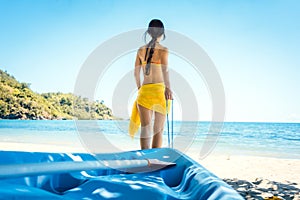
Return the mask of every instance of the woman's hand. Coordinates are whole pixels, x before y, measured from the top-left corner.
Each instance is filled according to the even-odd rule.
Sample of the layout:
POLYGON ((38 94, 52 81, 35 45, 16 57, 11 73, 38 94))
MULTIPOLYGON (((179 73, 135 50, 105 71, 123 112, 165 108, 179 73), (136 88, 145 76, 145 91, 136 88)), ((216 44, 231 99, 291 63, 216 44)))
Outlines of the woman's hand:
POLYGON ((172 100, 173 99, 172 92, 170 88, 166 87, 165 90, 165 96, 166 100, 172 100))

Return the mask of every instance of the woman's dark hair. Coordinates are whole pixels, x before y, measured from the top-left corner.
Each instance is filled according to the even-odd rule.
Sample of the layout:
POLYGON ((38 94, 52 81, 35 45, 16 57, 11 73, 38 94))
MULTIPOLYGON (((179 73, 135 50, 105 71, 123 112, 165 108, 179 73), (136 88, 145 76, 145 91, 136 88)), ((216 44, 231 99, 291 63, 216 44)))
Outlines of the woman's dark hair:
POLYGON ((154 53, 155 43, 158 37, 162 36, 163 34, 163 39, 165 39, 165 34, 164 27, 163 23, 159 20, 158 19, 155 19, 151 20, 148 26, 148 28, 144 35, 146 41, 146 35, 147 33, 152 37, 151 41, 147 44, 145 56, 145 60, 147 61, 145 73, 147 75, 151 74, 150 73, 150 66, 153 53, 154 53), (149 56, 148 54, 149 51, 149 56))

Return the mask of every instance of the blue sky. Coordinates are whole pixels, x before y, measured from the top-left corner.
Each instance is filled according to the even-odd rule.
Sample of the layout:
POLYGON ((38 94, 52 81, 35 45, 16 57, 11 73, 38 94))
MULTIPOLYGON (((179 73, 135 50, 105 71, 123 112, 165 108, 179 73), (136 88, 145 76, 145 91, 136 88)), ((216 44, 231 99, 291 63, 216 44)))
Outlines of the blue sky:
MULTIPOLYGON (((155 1, 79 0, 0 0, 0 69, 5 70, 21 81, 30 83, 33 90, 40 93, 47 92, 73 92, 76 79, 81 66, 91 52, 103 42, 120 33, 140 28, 145 28, 152 18, 161 18, 167 29, 176 31, 187 36, 199 44, 207 53, 214 62, 223 82, 226 98, 226 121, 269 121, 300 122, 300 94, 299 90, 300 60, 299 56, 300 50, 300 12, 300 1, 294 0, 231 0, 225 1, 219 0, 155 1)), ((203 102, 199 91, 201 120, 209 120, 210 112, 209 94, 203 94, 203 102)), ((124 58, 129 68, 133 68, 135 54, 131 54, 124 58)), ((176 69, 180 63, 175 56, 170 55, 170 67, 176 69)), ((111 96, 104 92, 98 96, 110 106, 111 96)), ((195 78, 192 82, 196 91, 202 80, 195 78)))

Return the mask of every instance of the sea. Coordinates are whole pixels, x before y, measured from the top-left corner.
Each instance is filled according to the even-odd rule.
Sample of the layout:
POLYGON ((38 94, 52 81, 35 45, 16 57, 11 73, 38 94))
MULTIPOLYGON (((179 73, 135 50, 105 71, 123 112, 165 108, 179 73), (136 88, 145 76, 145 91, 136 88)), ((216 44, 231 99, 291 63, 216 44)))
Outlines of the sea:
MULTIPOLYGON (((300 159, 300 123, 273 123, 251 122, 230 122, 218 123, 206 122, 175 121, 166 123, 163 136, 163 147, 175 148, 185 153, 196 153, 203 158, 210 155, 225 155, 258 156, 291 159, 300 159)), ((140 148, 139 143, 139 134, 132 138, 128 134, 129 120, 0 120, 0 150, 9 150, 24 151, 24 145, 27 151, 35 152, 39 151, 68 152, 73 151, 77 152, 100 153, 105 153, 136 150, 140 148)))

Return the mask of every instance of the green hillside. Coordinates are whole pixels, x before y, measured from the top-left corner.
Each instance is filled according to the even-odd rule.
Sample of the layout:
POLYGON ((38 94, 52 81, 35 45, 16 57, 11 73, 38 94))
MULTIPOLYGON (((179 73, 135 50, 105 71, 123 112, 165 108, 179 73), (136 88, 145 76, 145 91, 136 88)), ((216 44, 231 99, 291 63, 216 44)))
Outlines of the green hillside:
POLYGON ((112 111, 101 102, 94 102, 90 101, 86 98, 76 96, 70 93, 66 94, 62 93, 50 93, 40 94, 33 92, 30 88, 28 83, 20 83, 15 78, 4 71, 0 70, 0 119, 75 119, 113 119, 112 111))

